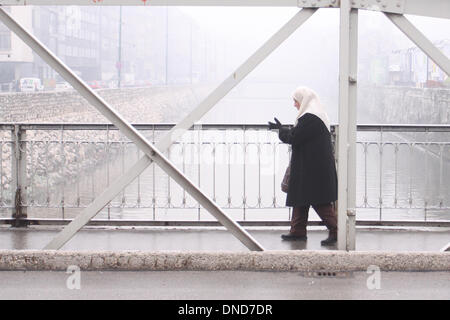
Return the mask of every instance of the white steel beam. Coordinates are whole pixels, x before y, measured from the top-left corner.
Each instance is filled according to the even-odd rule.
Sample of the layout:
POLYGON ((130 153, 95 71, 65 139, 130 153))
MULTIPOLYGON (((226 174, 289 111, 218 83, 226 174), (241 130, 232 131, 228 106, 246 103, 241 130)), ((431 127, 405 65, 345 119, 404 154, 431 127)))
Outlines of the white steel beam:
POLYGON ((349 26, 350 30, 349 39, 349 76, 348 80, 349 84, 348 125, 348 150, 347 181, 348 185, 347 206, 347 235, 346 250, 355 250, 356 244, 355 222, 356 218, 356 152, 357 118, 357 68, 358 46, 358 9, 352 9, 350 12, 350 17, 349 26))
POLYGON ((0 7, 0 20, 22 40, 28 45, 48 64, 53 68, 85 98, 91 104, 95 107, 109 120, 129 139, 136 144, 138 148, 142 151, 159 166, 207 210, 225 227, 250 250, 261 251, 265 249, 245 230, 223 212, 220 207, 199 189, 181 172, 153 145, 146 140, 144 136, 135 129, 113 109, 96 93, 90 88, 76 75, 34 37, 19 24, 0 7))
MULTIPOLYGON (((49 5, 53 6, 58 5, 101 6, 222 6, 227 7, 234 6, 257 7, 292 7, 315 8, 338 8, 340 5, 340 0, 57 0, 0 0, 0 5, 10 6, 21 5, 49 5)), ((441 18, 450 18, 450 1, 446 0, 351 0, 351 8, 393 13, 417 15, 441 18)))
POLYGON ((352 8, 383 12, 388 13, 406 14, 417 15, 441 18, 450 18, 450 1, 446 0, 352 0, 351 3, 352 8))
MULTIPOLYGON (((177 141, 191 126, 205 114, 222 98, 240 82, 286 39, 318 9, 304 9, 300 11, 277 32, 224 81, 211 93, 186 117, 178 124, 169 131, 156 145, 158 150, 167 150, 173 142, 177 141)), ((47 245, 44 249, 59 249, 68 241, 101 210, 124 188, 142 173, 151 163, 151 159, 144 155, 136 164, 118 179, 100 195, 86 208, 47 245)))
POLYGON ((351 9, 349 0, 341 0, 340 17, 339 74, 339 109, 338 116, 339 120, 338 135, 338 200, 337 204, 338 226, 338 250, 346 250, 347 244, 347 219, 348 197, 348 161, 349 141, 348 137, 349 119, 349 83, 350 69, 349 65, 350 45, 350 11, 351 9))
POLYGON ((423 35, 407 18, 402 15, 394 14, 389 14, 385 13, 386 17, 395 25, 412 41, 432 60, 450 77, 450 59, 443 54, 439 49, 434 46, 432 42, 423 35))
MULTIPOLYGON (((167 150, 173 142, 177 141, 190 127, 206 113, 222 98, 230 91, 241 81, 302 24, 317 10, 315 9, 304 9, 300 11, 277 32, 224 81, 211 93, 186 117, 166 134, 155 146, 160 150, 167 150)), ((68 241, 85 225, 124 188, 142 173, 152 162, 145 154, 134 166, 125 173, 109 187, 92 203, 86 208, 44 248, 46 249, 59 249, 68 241)))
MULTIPOLYGON (((268 56, 318 9, 302 9, 265 43, 210 94, 187 116, 178 124, 169 131, 155 146, 160 150, 167 150, 173 142, 177 141, 187 130, 240 82, 268 56)), ((151 159, 144 155, 133 167, 126 172, 100 195, 67 226, 44 248, 47 249, 59 249, 68 241, 101 210, 124 188, 142 173, 151 163, 151 159)))
POLYGON ((403 14, 419 15, 433 17, 450 19, 450 1, 446 0, 403 0, 404 4, 403 14))
POLYGON ((296 7, 315 8, 338 7, 339 0, 56 0, 0 0, 0 5, 49 5, 53 6, 62 5, 95 6, 218 6, 229 7, 233 6, 238 7, 296 7))
MULTIPOLYGON (((187 117, 182 122, 176 126, 157 143, 158 150, 166 150, 175 141, 200 118, 213 107, 212 106, 224 96, 258 65, 317 10, 315 9, 305 9, 298 13, 276 33, 239 68, 215 90, 187 117)), ((143 156, 133 167, 114 183, 105 191, 78 216, 53 240, 46 247, 46 249, 59 249, 65 243, 92 218, 128 184, 130 183, 151 164, 151 160, 147 156, 143 156)))
POLYGON ((450 252, 450 242, 442 248, 441 249, 440 251, 443 252, 450 252))

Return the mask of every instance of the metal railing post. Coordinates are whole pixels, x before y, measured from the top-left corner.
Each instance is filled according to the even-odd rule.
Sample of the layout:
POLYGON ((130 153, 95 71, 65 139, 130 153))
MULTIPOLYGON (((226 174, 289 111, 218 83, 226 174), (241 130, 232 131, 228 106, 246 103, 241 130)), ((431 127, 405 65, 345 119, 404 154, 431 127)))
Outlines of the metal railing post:
POLYGON ((11 226, 16 227, 23 227, 27 225, 26 221, 22 220, 27 218, 27 209, 24 205, 26 198, 26 191, 27 187, 26 174, 26 147, 25 142, 26 136, 26 132, 21 129, 20 125, 15 125, 12 134, 12 139, 14 142, 14 149, 12 153, 12 189, 14 193, 14 202, 12 218, 15 219, 11 226))

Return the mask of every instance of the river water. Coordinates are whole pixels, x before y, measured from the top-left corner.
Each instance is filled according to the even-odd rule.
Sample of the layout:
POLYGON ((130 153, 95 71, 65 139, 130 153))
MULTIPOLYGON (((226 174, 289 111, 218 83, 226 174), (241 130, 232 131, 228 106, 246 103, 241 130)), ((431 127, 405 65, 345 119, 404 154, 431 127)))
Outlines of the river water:
MULTIPOLYGON (((290 210, 284 206, 285 194, 281 192, 280 185, 289 157, 288 145, 280 144, 276 133, 265 130, 194 130, 185 134, 180 142, 173 145, 167 155, 181 171, 185 172, 191 181, 197 185, 232 217, 239 220, 287 220, 290 216, 290 210)), ((357 148, 357 220, 450 220, 450 133, 417 133, 359 132, 357 148)), ((152 164, 139 178, 118 195, 96 218, 107 219, 214 220, 206 211, 159 168, 152 164)), ((59 204, 64 190, 65 205, 76 204, 79 199, 80 206, 86 206, 110 184, 136 162, 143 155, 131 144, 112 143, 111 147, 121 148, 116 157, 103 166, 89 172, 80 173, 77 183, 52 188, 49 192, 52 203, 59 204)), ((291 123, 296 114, 289 97, 276 97, 250 98, 241 92, 222 100, 200 123, 264 123, 276 116, 284 123, 291 123)), ((30 211, 29 216, 44 217, 61 217, 63 211, 58 207, 54 212, 39 210, 30 211)), ((328 106, 331 122, 337 123, 337 107, 330 102, 328 106)), ((151 141, 157 141, 165 132, 142 132, 151 141)), ((81 210, 66 208, 64 214, 66 218, 74 216, 81 210)), ((369 123, 370 118, 360 114, 358 123, 369 123)), ((323 101, 336 101, 332 95, 323 101)), ((317 216, 312 212, 311 220, 318 220, 317 216)))

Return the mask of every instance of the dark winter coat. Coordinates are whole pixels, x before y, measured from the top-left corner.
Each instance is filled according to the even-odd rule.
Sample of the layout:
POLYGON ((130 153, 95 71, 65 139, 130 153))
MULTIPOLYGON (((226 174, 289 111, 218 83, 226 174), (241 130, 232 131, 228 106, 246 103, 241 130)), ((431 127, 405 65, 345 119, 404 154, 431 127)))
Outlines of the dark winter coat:
POLYGON ((307 113, 299 118, 297 125, 290 129, 282 127, 279 131, 279 137, 282 142, 292 144, 291 170, 286 201, 286 206, 296 207, 300 206, 326 204, 337 200, 337 177, 334 157, 332 149, 331 139, 331 135, 323 121, 315 115, 310 113, 307 113))

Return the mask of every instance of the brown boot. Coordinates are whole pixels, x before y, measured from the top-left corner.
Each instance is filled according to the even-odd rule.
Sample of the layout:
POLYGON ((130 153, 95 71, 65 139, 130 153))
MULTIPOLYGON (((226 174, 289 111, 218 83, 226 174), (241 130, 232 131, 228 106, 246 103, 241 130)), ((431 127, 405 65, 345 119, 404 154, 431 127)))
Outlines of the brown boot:
POLYGON ((332 246, 336 244, 337 242, 337 232, 335 231, 330 231, 327 239, 321 241, 321 245, 324 246, 332 246))
POLYGON ((330 245, 335 245, 337 241, 337 219, 334 207, 332 203, 328 203, 330 204, 318 205, 313 206, 313 207, 328 229, 329 231, 329 235, 327 239, 321 241, 321 245, 325 246, 330 245))
POLYGON ((290 241, 305 241, 307 240, 307 236, 297 235, 289 233, 290 234, 285 234, 281 235, 281 237, 283 240, 290 241))
POLYGON ((306 232, 307 234, 307 222, 308 218, 309 207, 294 207, 291 220, 291 224, 290 233, 281 235, 281 239, 288 241, 306 241, 307 239, 306 232))

